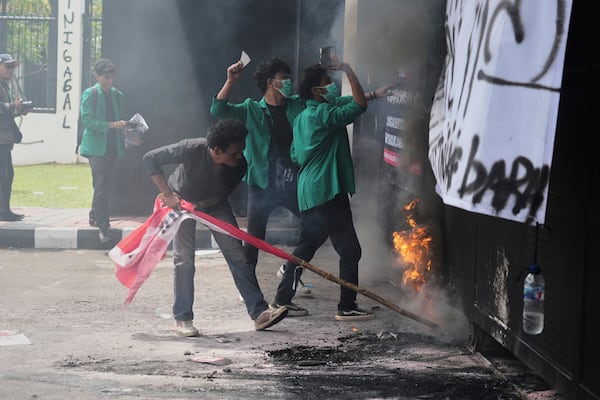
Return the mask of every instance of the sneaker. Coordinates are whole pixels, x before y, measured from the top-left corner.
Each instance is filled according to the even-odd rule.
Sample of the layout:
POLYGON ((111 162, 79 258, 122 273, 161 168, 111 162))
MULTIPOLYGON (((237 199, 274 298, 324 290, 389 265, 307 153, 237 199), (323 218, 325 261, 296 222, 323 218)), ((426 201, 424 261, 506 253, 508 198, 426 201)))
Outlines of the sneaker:
POLYGON ((277 276, 278 278, 282 278, 285 270, 285 264, 282 264, 278 270, 277 272, 277 276))
MULTIPOLYGON (((311 284, 306 284, 300 279, 298 280, 298 284, 297 293, 298 293, 305 296, 310 296, 311 294, 311 290, 314 286, 311 284)), ((285 266, 283 263, 278 270, 277 273, 277 277, 282 278, 285 270, 285 266)))
POLYGON ((288 309, 288 314, 287 314, 289 317, 304 316, 308 315, 309 313, 307 309, 299 306, 291 302, 289 304, 281 305, 274 302, 269 305, 270 309, 276 309, 282 307, 284 307, 288 309))
POLYGON ((255 330, 260 331, 264 330, 274 325, 282 320, 286 317, 288 313, 288 309, 285 307, 281 307, 276 309, 268 309, 262 312, 259 316, 255 321, 255 330))
POLYGON ((357 306, 350 310, 338 310, 334 320, 341 321, 357 321, 370 320, 375 318, 375 313, 362 309, 357 306))
POLYGON ((311 296, 313 285, 308 283, 305 284, 302 280, 299 280, 298 283, 298 287, 297 294, 298 292, 302 295, 307 296, 311 296))
POLYGON ((175 331, 178 336, 187 337, 191 337, 198 336, 199 334, 198 330, 193 326, 193 322, 191 320, 187 320, 185 321, 176 321, 175 330, 175 331))
POLYGON ((105 232, 101 230, 99 232, 99 239, 102 245, 103 244, 107 244, 112 240, 110 236, 109 237, 108 232, 105 232))

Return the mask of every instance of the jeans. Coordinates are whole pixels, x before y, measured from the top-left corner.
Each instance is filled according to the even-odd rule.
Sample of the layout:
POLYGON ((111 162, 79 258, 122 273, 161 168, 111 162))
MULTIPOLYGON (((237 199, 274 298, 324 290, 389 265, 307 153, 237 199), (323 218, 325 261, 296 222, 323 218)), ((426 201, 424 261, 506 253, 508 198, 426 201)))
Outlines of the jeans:
POLYGON ((109 201, 108 199, 113 170, 117 158, 109 156, 90 156, 89 161, 92 173, 93 187, 94 191, 90 215, 90 219, 95 220, 96 224, 100 230, 105 232, 109 227, 109 201))
MULTIPOLYGON (((338 194, 334 199, 324 204, 302 212, 300 234, 294 250, 293 255, 307 262, 311 260, 319 247, 329 238, 334 248, 340 257, 339 266, 339 277, 358 286, 358 264, 361 257, 361 247, 353 223, 348 194, 338 194)), ((288 261, 285 265, 284 273, 277 290, 275 302, 282 305, 290 304, 296 290, 296 282, 300 278, 303 269, 288 261)), ((341 286, 338 310, 350 310, 356 306, 356 291, 341 286)))
MULTIPOLYGON (((194 285, 195 265, 195 243, 196 221, 192 219, 187 219, 182 222, 174 240, 174 298, 173 313, 175 320, 193 320, 194 285)), ((240 240, 219 232, 211 231, 228 265, 235 284, 245 303, 249 315, 253 321, 264 311, 268 309, 268 305, 265 300, 256 277, 254 264, 246 261, 245 253, 240 240)), ((202 211, 234 226, 238 226, 229 204, 226 203, 202 210, 202 211)))
POLYGON ((14 171, 11 153, 13 146, 12 144, 0 144, 0 214, 7 214, 11 212, 10 205, 10 201, 14 176, 14 171))
MULTIPOLYGON (((253 185, 248 187, 248 194, 247 233, 264 241, 266 234, 266 229, 269 217, 273 210, 281 205, 299 217, 300 215, 298 208, 297 197, 296 191, 282 192, 271 189, 274 185, 270 185, 266 190, 259 187, 253 185)), ((258 249, 250 245, 245 245, 247 258, 255 267, 258 259, 258 249)))

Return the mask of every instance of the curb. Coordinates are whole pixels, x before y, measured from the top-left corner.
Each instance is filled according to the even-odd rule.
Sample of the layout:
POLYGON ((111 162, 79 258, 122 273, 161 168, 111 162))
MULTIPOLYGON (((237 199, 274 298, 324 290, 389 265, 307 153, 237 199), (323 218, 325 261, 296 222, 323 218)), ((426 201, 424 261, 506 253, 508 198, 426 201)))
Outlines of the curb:
MULTIPOLYGON (((0 231, 0 247, 4 248, 41 249, 77 249, 106 250, 112 248, 135 228, 109 228, 109 236, 114 240, 105 245, 99 241, 97 228, 46 227, 16 226, 14 227, 3 227, 0 231)), ((294 246, 297 236, 297 230, 292 228, 275 228, 267 230, 266 241, 274 245, 294 246)), ((218 247, 209 229, 200 226, 196 231, 196 248, 200 250, 213 249, 218 247)))

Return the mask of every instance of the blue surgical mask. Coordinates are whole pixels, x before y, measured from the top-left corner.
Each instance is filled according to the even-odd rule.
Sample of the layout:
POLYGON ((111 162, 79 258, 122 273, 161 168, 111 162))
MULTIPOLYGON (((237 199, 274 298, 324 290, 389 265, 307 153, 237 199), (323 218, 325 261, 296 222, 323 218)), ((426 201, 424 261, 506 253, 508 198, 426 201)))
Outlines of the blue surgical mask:
POLYGON ((288 79, 281 80, 273 79, 273 80, 281 82, 282 87, 277 89, 284 97, 289 98, 292 94, 292 80, 288 78, 288 79))
POLYGON ((331 103, 334 102, 335 98, 338 97, 338 90, 337 86, 335 82, 332 82, 327 85, 323 87, 328 91, 324 94, 320 94, 326 101, 331 103))

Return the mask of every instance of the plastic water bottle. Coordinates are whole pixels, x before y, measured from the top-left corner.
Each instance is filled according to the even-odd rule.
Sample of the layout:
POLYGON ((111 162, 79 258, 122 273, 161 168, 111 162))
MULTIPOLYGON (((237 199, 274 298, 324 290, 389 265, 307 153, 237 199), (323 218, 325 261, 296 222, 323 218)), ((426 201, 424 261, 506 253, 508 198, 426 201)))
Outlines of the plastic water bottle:
POLYGON ((543 331, 544 323, 544 302, 545 282, 539 265, 535 264, 531 264, 528 268, 529 272, 525 278, 524 284, 523 309, 523 331, 528 334, 537 335, 543 331))

